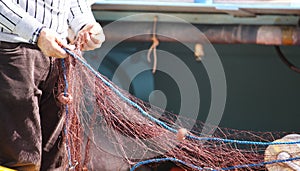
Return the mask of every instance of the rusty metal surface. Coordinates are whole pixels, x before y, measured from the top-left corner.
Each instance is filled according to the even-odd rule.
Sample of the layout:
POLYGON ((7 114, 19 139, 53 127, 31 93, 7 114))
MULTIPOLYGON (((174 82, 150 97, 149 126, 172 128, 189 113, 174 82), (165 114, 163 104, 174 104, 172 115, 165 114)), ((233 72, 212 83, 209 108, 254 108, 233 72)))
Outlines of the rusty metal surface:
MULTIPOLYGON (((197 25, 192 28, 190 24, 178 23, 161 22, 157 24, 157 36, 160 41, 170 42, 179 41, 174 39, 174 38, 178 39, 182 42, 195 43, 206 43, 209 41, 210 43, 229 44, 253 44, 276 45, 300 45, 300 29, 294 26, 276 26, 232 25, 197 25), (203 35, 195 34, 195 27, 203 33, 203 35), (164 36, 168 34, 168 37, 164 36)), ((104 29, 106 36, 106 41, 117 41, 126 39, 126 41, 134 41, 151 42, 152 26, 152 22, 121 22, 122 27, 111 28, 108 30, 104 29), (127 39, 130 35, 134 35, 136 33, 145 33, 145 34, 133 37, 127 39)))

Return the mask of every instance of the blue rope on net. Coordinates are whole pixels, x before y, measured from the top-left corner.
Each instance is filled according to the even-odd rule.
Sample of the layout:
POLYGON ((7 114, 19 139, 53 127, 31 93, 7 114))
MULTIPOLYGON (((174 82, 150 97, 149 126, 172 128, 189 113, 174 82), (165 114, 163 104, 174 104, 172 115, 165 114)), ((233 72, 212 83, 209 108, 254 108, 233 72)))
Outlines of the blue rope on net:
MULTIPOLYGON (((94 69, 80 57, 74 53, 70 50, 65 48, 64 50, 71 56, 80 62, 86 67, 98 78, 120 97, 122 99, 127 103, 132 106, 136 108, 143 116, 148 118, 150 121, 154 122, 164 128, 171 132, 176 133, 178 133, 178 130, 173 128, 169 126, 165 123, 157 119, 149 114, 140 106, 125 96, 116 88, 108 81, 101 76, 99 72, 94 69)), ((300 141, 282 142, 266 142, 250 141, 230 139, 226 139, 213 137, 200 137, 189 134, 185 138, 200 141, 213 141, 220 142, 237 144, 254 145, 268 146, 271 145, 285 145, 300 144, 300 141)), ((175 158, 163 158, 159 159, 152 159, 144 161, 141 161, 131 168, 131 171, 142 165, 148 164, 151 163, 155 163, 165 161, 170 161, 177 162, 198 170, 203 170, 203 168, 191 164, 185 163, 185 162, 175 158)), ((290 161, 299 160, 300 158, 300 157, 294 157, 296 158, 292 158, 284 160, 277 160, 266 162, 259 163, 255 164, 251 164, 239 165, 226 168, 222 168, 221 170, 229 170, 241 168, 252 167, 256 167, 268 164, 280 163, 290 161)), ((215 170, 213 171, 217 171, 219 170, 215 170)))
POLYGON ((225 168, 220 169, 226 171, 228 170, 231 170, 245 168, 249 168, 258 167, 271 164, 281 163, 293 161, 300 160, 300 157, 292 157, 294 158, 285 159, 275 160, 269 161, 258 163, 246 164, 242 165, 238 165, 225 168))
POLYGON ((248 164, 232 166, 230 167, 218 169, 208 168, 207 167, 203 168, 192 164, 189 164, 181 160, 174 158, 158 158, 146 160, 139 162, 133 166, 130 170, 131 171, 133 171, 139 167, 145 165, 154 163, 167 162, 174 162, 182 164, 189 167, 193 169, 200 170, 221 171, 225 171, 238 169, 247 168, 260 167, 266 165, 278 163, 290 162, 291 161, 300 160, 300 157, 295 157, 293 158, 286 159, 280 160, 274 160, 265 162, 248 164))
MULTIPOLYGON (((70 168, 73 167, 72 161, 72 157, 71 155, 68 137, 67 134, 68 136, 68 129, 67 131, 68 125, 68 112, 69 114, 68 104, 66 104, 65 107, 66 120, 65 123, 64 130, 66 145, 68 161, 68 164, 70 168)), ((63 72, 63 77, 65 86, 64 91, 64 96, 67 96, 68 88, 68 82, 66 74, 66 70, 65 61, 64 59, 61 59, 61 61, 63 72)))

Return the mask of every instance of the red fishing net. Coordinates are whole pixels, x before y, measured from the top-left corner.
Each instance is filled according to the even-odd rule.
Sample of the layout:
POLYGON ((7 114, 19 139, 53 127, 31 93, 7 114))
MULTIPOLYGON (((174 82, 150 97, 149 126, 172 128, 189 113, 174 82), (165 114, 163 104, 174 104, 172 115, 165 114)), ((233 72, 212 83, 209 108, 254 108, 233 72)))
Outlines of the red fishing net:
MULTIPOLYGON (((229 170, 266 170, 264 165, 247 166, 239 168, 231 167, 234 166, 264 162, 264 155, 267 145, 240 143, 236 143, 228 141, 222 141, 222 139, 243 140, 258 142, 271 142, 287 133, 275 133, 253 132, 219 128, 215 126, 204 125, 200 122, 181 117, 155 107, 133 96, 127 92, 117 87, 110 81, 100 74, 96 74, 88 67, 73 56, 71 56, 60 63, 59 68, 61 77, 59 81, 59 94, 62 93, 68 97, 66 101, 72 96, 72 101, 62 106, 62 110, 66 112, 65 135, 66 145, 68 153, 68 161, 69 167, 73 165, 75 170, 102 170, 99 166, 102 161, 98 161, 99 154, 109 154, 128 164, 129 167, 139 162, 151 159, 174 159, 173 162, 179 166, 188 170, 229 170), (181 128, 190 123, 196 123, 192 130, 187 130, 181 128), (204 135, 200 132, 210 133, 211 129, 215 131, 211 134, 204 135), (203 139, 200 137, 208 137, 203 139)), ((165 161, 161 160, 161 162, 150 162, 145 164, 150 168, 156 168, 165 161)))

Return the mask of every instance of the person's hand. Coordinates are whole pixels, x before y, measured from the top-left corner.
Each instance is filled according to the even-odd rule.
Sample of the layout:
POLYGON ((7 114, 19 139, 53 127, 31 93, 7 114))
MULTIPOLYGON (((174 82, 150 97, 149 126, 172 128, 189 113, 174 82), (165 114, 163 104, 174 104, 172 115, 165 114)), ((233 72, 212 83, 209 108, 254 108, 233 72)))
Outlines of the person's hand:
POLYGON ((95 22, 95 23, 88 24, 83 27, 78 33, 76 40, 80 40, 81 46, 81 50, 86 50, 84 51, 90 50, 94 50, 95 48, 99 48, 105 40, 105 36, 104 35, 103 30, 99 23, 95 22))
POLYGON ((37 43, 38 46, 44 54, 44 55, 59 58, 64 58, 68 56, 64 49, 61 48, 63 47, 69 48, 69 45, 68 45, 58 38, 56 33, 53 31, 49 29, 45 28, 43 28, 40 33, 37 43))

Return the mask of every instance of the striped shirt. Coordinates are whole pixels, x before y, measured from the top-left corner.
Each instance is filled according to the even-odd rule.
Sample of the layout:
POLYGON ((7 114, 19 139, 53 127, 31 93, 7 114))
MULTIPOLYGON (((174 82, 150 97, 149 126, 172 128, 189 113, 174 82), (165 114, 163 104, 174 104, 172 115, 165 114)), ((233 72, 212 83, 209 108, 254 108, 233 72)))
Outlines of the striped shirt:
POLYGON ((89 5, 87 5, 86 0, 0 0, 0 41, 17 42, 32 42, 33 37, 40 28, 45 27, 49 28, 57 32, 61 38, 67 38, 67 30, 69 26, 76 34, 85 24, 87 24, 95 21, 89 5))

